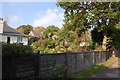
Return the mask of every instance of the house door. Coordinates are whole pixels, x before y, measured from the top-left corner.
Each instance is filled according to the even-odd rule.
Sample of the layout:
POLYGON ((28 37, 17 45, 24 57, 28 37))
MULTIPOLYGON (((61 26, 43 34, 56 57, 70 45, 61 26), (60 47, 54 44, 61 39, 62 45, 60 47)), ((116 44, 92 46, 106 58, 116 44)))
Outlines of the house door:
POLYGON ((7 43, 10 43, 10 37, 7 37, 7 43))

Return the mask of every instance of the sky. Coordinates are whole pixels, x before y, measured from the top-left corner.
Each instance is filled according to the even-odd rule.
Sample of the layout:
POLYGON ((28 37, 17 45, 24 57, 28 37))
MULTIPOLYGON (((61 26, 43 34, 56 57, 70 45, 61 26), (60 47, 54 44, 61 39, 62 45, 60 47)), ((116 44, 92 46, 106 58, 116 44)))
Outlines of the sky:
POLYGON ((0 13, 0 17, 3 17, 4 21, 7 21, 8 25, 9 25, 14 28, 16 28, 21 25, 26 25, 28 24, 34 26, 32 27, 42 26, 46 28, 47 27, 50 25, 54 25, 60 28, 62 27, 64 16, 64 10, 59 7, 56 6, 56 2, 2 2, 1 4, 0 2, 0 6, 2 6, 2 10, 1 8, 0 11, 3 11, 1 12, 0 13))

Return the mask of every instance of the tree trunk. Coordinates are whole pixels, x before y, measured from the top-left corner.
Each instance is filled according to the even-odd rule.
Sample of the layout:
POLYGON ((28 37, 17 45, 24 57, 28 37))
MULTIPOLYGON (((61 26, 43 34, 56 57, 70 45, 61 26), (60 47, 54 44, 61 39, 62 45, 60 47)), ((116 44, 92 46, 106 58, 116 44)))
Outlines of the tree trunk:
POLYGON ((105 50, 106 50, 106 44, 107 38, 108 37, 104 36, 102 44, 102 49, 105 50))
POLYGON ((80 40, 81 34, 76 35, 78 36, 78 52, 80 49, 80 40))

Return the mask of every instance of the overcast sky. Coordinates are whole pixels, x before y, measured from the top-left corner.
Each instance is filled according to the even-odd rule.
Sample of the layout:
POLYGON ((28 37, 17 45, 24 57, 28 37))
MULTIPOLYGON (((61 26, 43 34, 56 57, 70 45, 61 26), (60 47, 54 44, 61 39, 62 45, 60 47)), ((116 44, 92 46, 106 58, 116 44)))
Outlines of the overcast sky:
POLYGON ((8 23, 11 27, 16 28, 21 25, 28 24, 32 25, 34 27, 40 26, 44 26, 45 28, 50 25, 54 25, 60 28, 61 27, 62 27, 64 16, 63 18, 63 14, 64 10, 59 7, 57 7, 55 2, 2 2, 1 4, 0 2, 0 7, 2 4, 2 12, 0 12, 0 17, 3 17, 5 21, 9 22, 8 23))

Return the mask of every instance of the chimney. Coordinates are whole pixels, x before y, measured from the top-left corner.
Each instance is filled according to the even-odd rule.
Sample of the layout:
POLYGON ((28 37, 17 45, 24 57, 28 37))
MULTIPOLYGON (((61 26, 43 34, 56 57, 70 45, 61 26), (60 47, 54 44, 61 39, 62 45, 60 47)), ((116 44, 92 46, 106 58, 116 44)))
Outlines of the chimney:
POLYGON ((3 18, 0 18, 0 21, 3 21, 3 18))
POLYGON ((0 33, 3 33, 3 18, 0 18, 0 33))

